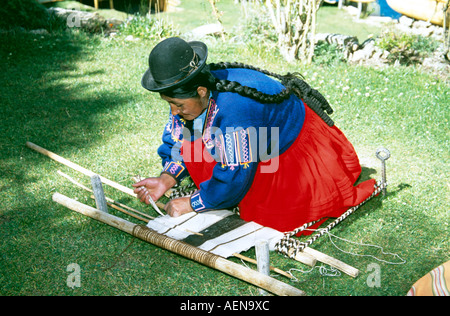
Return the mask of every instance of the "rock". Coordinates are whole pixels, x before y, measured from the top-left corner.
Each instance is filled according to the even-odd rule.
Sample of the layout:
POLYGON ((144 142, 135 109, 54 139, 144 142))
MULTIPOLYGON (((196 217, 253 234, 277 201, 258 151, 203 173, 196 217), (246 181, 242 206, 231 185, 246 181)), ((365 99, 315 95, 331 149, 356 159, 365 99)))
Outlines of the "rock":
POLYGON ((450 75, 450 62, 448 58, 449 51, 446 50, 443 42, 434 52, 432 55, 425 58, 422 63, 422 67, 427 70, 441 77, 446 80, 448 80, 450 75))
POLYGON ((29 31, 29 33, 39 35, 47 35, 50 33, 45 29, 37 29, 29 31))
POLYGON ((444 28, 442 27, 436 26, 431 27, 433 28, 433 36, 437 37, 441 37, 441 39, 444 35, 444 28))
POLYGON ((126 36, 124 40, 127 41, 133 42, 138 41, 139 41, 139 38, 136 38, 132 36, 134 35, 129 35, 127 36, 126 36))
POLYGON ((122 22, 115 19, 108 20, 101 16, 95 12, 94 13, 85 11, 71 10, 64 9, 62 8, 52 7, 48 9, 51 14, 64 21, 68 27, 72 28, 76 27, 81 28, 90 32, 101 32, 105 30, 109 30, 114 27, 122 23, 122 22))
POLYGON ((433 25, 429 22, 418 20, 417 20, 413 22, 412 27, 415 28, 427 28, 433 25))
POLYGON ((393 25, 398 30, 404 33, 419 36, 428 37, 432 37, 437 40, 441 41, 444 34, 444 30, 442 26, 433 24, 429 22, 425 21, 415 20, 406 16, 402 16, 397 23, 393 25))
POLYGON ((366 60, 370 59, 375 53, 376 51, 375 41, 373 39, 369 39, 362 44, 360 49, 351 54, 349 58, 349 62, 356 63, 366 60))
POLYGON ((407 27, 411 27, 414 21, 414 19, 408 17, 403 15, 403 16, 399 18, 399 24, 400 24, 407 27))
POLYGON ((205 37, 206 36, 221 36, 221 35, 224 31, 223 26, 219 23, 216 23, 212 24, 208 24, 198 27, 191 31, 189 35, 193 39, 200 39, 205 37))
POLYGON ((359 45, 359 41, 358 41, 357 37, 353 36, 337 34, 321 33, 319 33, 315 35, 315 42, 318 43, 324 42, 330 44, 336 44, 338 48, 347 48, 353 51, 357 50, 359 45))
POLYGON ((433 29, 428 27, 424 27, 420 28, 412 28, 411 31, 412 34, 419 36, 427 37, 432 35, 433 31, 433 29))

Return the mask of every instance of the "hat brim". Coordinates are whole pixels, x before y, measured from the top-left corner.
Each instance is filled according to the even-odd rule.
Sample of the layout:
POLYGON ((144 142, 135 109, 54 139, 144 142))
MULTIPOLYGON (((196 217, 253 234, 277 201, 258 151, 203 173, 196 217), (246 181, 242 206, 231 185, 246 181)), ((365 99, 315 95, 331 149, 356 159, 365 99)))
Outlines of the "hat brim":
POLYGON ((196 76, 203 69, 206 64, 208 54, 208 50, 206 45, 202 42, 197 41, 187 42, 192 48, 199 58, 199 65, 196 70, 193 71, 190 75, 186 77, 181 80, 177 81, 172 84, 168 85, 167 84, 163 85, 158 84, 154 79, 149 67, 144 74, 141 80, 141 85, 146 89, 153 92, 164 92, 162 91, 173 89, 180 86, 184 84, 196 76))

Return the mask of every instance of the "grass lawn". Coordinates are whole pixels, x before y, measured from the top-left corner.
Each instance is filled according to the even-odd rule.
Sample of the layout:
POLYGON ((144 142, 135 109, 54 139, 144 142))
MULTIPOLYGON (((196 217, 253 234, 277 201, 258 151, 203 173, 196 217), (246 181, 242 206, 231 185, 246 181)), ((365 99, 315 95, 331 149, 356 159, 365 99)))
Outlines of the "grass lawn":
MULTIPOLYGON (((140 85, 140 79, 146 68, 148 54, 154 42, 144 41, 128 42, 121 38, 107 39, 75 32, 61 32, 50 35, 37 35, 26 33, 0 33, 0 86, 0 200, 0 295, 259 295, 256 287, 143 242, 103 224, 82 216, 52 202, 51 196, 56 191, 90 205, 95 205, 88 195, 57 174, 61 170, 88 186, 88 178, 27 148, 24 142, 31 141, 99 174, 129 187, 133 175, 154 176, 160 173, 160 161, 156 153, 169 108, 156 95, 146 92, 140 85), (72 288, 67 285, 68 267, 73 262, 81 266, 81 286, 72 288)), ((364 177, 380 178, 379 162, 374 155, 377 147, 386 146, 393 156, 387 161, 388 195, 383 199, 374 199, 331 232, 335 235, 353 242, 381 246, 385 253, 374 247, 356 245, 334 238, 334 246, 326 236, 314 243, 313 248, 335 257, 359 269, 361 274, 355 279, 345 275, 333 277, 321 275, 318 268, 308 273, 293 271, 299 282, 276 276, 310 295, 373 295, 388 296, 405 295, 414 282, 432 269, 449 259, 450 247, 448 235, 450 188, 449 180, 449 84, 413 67, 395 67, 376 69, 335 63, 331 66, 287 64, 273 52, 262 53, 241 44, 225 44, 218 40, 208 40, 211 61, 241 61, 277 72, 300 71, 310 83, 328 98, 335 111, 332 117, 354 145, 364 166, 364 177), (373 284, 374 266, 380 283, 373 284)), ((286 270, 293 268, 308 271, 308 267, 273 252, 271 259, 273 265, 286 270)), ((104 187, 107 196, 154 215, 150 209, 109 187, 104 187)), ((244 254, 254 257, 253 249, 244 254)), ((134 222, 138 221, 119 215, 134 222)))

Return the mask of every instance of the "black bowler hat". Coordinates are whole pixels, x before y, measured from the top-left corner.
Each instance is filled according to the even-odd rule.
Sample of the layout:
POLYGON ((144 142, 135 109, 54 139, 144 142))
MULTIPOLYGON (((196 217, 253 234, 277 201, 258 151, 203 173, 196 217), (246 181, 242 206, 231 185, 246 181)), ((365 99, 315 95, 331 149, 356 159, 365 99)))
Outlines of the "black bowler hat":
POLYGON ((149 68, 142 78, 141 83, 144 88, 151 91, 158 92, 178 87, 187 82, 198 74, 206 64, 207 55, 208 55, 207 47, 204 43, 196 41, 191 42, 187 42, 180 38, 176 37, 172 37, 164 40, 154 47, 149 56, 149 68))

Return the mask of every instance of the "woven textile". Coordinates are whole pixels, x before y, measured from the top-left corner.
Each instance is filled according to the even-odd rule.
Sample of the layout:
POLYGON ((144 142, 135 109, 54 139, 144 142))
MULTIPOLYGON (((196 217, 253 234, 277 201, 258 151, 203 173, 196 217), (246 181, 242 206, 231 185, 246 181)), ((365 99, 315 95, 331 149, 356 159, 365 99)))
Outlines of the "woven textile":
POLYGON ((406 296, 450 296, 450 261, 447 262, 439 266, 417 281, 408 292, 406 296))
POLYGON ((231 256, 235 253, 239 253, 247 250, 255 246, 256 242, 263 240, 268 241, 269 245, 269 249, 274 250, 276 243, 283 237, 283 233, 267 227, 265 227, 253 222, 247 222, 239 218, 239 216, 228 210, 219 210, 202 213, 197 213, 191 212, 175 218, 168 215, 159 217, 149 222, 146 226, 157 232, 187 243, 198 248, 226 258, 231 256))

